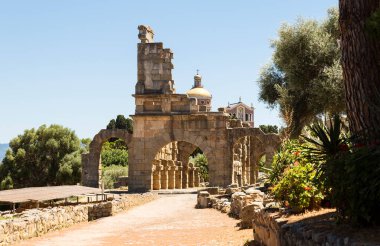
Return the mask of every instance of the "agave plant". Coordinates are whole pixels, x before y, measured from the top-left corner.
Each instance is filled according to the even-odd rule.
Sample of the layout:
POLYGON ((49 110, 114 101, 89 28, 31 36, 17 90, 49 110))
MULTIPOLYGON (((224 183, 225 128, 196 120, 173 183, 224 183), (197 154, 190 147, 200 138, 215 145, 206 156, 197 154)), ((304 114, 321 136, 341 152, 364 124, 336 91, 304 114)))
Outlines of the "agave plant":
POLYGON ((311 147, 309 147, 310 153, 313 154, 313 157, 322 160, 327 160, 328 158, 332 158, 339 152, 347 149, 346 139, 342 131, 342 124, 340 118, 336 114, 330 121, 329 127, 320 122, 317 122, 308 127, 313 137, 302 136, 307 142, 311 144, 311 147))
POLYGON ((327 126, 321 122, 317 122, 310 126, 309 127, 312 137, 302 136, 309 144, 308 151, 309 149, 310 157, 314 165, 317 172, 315 177, 319 184, 323 184, 326 179, 326 165, 327 161, 332 159, 337 156, 338 153, 342 151, 348 151, 347 142, 342 130, 342 123, 339 116, 335 115, 329 122, 329 126, 327 126))

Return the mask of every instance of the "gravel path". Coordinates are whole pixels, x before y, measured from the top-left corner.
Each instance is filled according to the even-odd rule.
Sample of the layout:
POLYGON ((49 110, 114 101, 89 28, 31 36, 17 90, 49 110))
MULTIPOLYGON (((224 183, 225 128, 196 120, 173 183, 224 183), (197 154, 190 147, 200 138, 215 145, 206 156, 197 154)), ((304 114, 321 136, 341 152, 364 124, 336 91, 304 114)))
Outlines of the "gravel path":
POLYGON ((181 195, 170 195, 162 196, 158 199, 114 216, 100 219, 96 221, 82 223, 60 231, 49 233, 41 237, 25 241, 18 245, 52 245, 56 246, 77 245, 237 245, 241 246, 247 241, 252 239, 252 229, 241 230, 235 225, 239 222, 213 209, 195 209, 196 195, 192 194, 183 194, 181 195))

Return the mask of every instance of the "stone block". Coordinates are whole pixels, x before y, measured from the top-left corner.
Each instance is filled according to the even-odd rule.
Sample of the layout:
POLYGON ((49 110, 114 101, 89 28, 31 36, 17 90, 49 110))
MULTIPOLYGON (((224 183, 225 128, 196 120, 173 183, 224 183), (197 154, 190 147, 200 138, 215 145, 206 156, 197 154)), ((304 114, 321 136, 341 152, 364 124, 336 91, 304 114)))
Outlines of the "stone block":
POLYGON ((197 208, 206 208, 210 207, 211 204, 210 195, 207 191, 199 191, 198 193, 197 204, 197 208))

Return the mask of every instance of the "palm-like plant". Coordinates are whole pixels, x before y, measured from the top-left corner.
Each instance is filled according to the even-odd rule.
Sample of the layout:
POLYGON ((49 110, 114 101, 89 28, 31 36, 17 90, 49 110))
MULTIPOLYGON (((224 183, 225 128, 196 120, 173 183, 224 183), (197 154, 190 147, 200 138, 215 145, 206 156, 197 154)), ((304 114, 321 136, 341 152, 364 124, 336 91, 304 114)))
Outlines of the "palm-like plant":
POLYGON ((320 122, 317 122, 310 126, 309 127, 312 137, 308 137, 303 135, 302 136, 307 142, 311 144, 310 150, 313 155, 317 158, 321 160, 326 160, 333 157, 340 151, 344 150, 346 147, 346 141, 341 129, 342 125, 341 121, 337 115, 330 119, 329 127, 320 122))
POLYGON ((329 126, 327 126, 321 122, 317 122, 308 127, 311 133, 311 138, 303 135, 301 136, 311 145, 308 148, 310 155, 310 159, 314 160, 313 162, 315 166, 317 173, 316 178, 321 181, 321 179, 326 180, 326 162, 329 160, 334 158, 341 151, 345 151, 349 149, 346 143, 346 138, 342 131, 342 123, 339 116, 335 115, 329 122, 329 126))

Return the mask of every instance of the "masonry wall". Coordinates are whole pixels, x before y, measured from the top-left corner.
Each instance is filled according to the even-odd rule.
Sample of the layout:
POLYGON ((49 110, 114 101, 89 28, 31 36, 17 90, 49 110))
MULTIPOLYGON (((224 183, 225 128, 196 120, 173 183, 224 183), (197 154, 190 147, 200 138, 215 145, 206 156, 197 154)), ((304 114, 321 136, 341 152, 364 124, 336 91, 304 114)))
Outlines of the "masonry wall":
POLYGON ((352 238, 340 236, 335 232, 322 227, 320 229, 312 224, 305 224, 301 222, 293 223, 288 224, 286 218, 280 217, 278 213, 269 213, 262 211, 257 213, 253 213, 253 229, 255 241, 261 245, 276 246, 310 245, 361 245, 372 246, 379 245, 376 243, 369 243, 370 239, 365 239, 366 243, 354 241, 352 238))
POLYGON ((82 222, 89 221, 104 217, 110 216, 119 212, 130 208, 153 200, 157 198, 157 194, 149 193, 144 194, 132 194, 127 196, 127 199, 122 199, 94 204, 90 204, 73 206, 67 206, 39 209, 26 210, 14 218, 5 220, 0 220, 0 245, 10 245, 20 241, 39 236, 52 231, 56 231, 69 226, 82 222))
POLYGON ((129 155, 131 159, 129 168, 130 184, 130 189, 135 190, 148 190, 152 189, 152 162, 159 151, 166 145, 174 141, 182 141, 200 147, 208 159, 209 169, 210 185, 225 186, 231 183, 232 179, 231 152, 228 148, 227 131, 226 127, 228 116, 216 113, 208 113, 206 114, 176 115, 133 115, 134 125, 135 126, 133 136, 134 149, 129 155))

